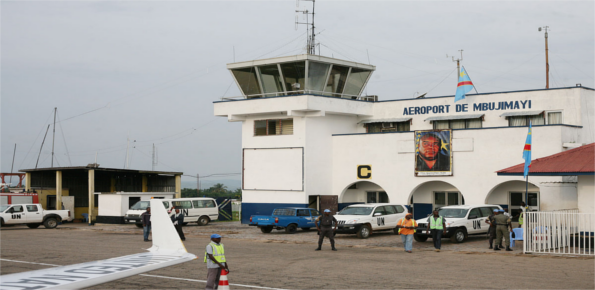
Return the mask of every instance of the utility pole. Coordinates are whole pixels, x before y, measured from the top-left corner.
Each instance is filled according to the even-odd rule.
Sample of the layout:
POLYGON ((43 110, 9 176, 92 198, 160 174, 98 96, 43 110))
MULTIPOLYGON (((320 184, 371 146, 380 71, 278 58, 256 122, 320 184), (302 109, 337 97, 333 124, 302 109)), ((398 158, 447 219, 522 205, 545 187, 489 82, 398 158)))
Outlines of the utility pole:
POLYGON ((44 136, 42 143, 40 147, 40 149, 37 160, 35 168, 37 169, 40 156, 40 155, 42 151, 42 149, 46 139, 48 131, 49 131, 50 124, 48 124, 45 135, 44 136))
POLYGON ((10 171, 11 175, 10 177, 9 186, 8 185, 9 189, 12 184, 12 176, 14 164, 14 161, 16 153, 16 148, 17 144, 15 143, 13 154, 13 156, 11 168, 11 173, 10 171))
POLYGON ((197 174, 197 193, 199 197, 200 194, 200 189, 199 178, 199 174, 197 174))
POLYGON ((53 132, 52 149, 51 167, 53 168, 54 154, 55 135, 55 125, 56 117, 57 107, 55 107, 54 114, 53 132))
POLYGON ((543 27, 539 27, 538 30, 539 31, 545 30, 545 50, 546 68, 546 89, 549 89, 549 69, 548 50, 548 32, 549 26, 545 26, 543 27))

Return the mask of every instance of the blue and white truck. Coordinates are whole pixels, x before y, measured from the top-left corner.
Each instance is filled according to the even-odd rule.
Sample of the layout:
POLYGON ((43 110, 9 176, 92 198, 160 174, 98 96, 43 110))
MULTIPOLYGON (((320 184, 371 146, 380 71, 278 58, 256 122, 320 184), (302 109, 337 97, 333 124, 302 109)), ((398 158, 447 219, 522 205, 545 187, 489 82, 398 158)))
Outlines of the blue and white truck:
POLYGON ((273 229, 280 230, 285 230, 286 233, 292 234, 296 232, 298 228, 300 228, 305 231, 309 230, 313 227, 315 227, 315 221, 320 214, 316 209, 296 207, 285 207, 283 208, 276 208, 270 216, 258 215, 251 216, 249 225, 258 227, 264 233, 270 233, 273 229))

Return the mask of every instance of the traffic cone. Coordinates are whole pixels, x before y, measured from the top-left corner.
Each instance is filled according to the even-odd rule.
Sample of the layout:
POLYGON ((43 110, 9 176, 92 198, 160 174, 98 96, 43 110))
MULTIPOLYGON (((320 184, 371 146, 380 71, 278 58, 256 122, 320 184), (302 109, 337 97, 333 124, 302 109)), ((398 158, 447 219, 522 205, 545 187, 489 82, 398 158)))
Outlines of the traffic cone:
POLYGON ((229 272, 224 269, 222 269, 221 272, 221 274, 219 282, 218 290, 230 290, 229 284, 227 276, 228 273, 229 272))

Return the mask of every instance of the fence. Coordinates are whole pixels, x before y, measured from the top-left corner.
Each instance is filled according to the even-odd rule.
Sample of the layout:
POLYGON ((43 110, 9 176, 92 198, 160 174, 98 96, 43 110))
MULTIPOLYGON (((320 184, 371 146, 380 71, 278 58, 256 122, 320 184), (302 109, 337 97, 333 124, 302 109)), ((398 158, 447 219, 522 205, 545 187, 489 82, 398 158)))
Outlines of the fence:
POLYGON ((524 234, 523 249, 524 253, 570 254, 571 255, 595 255, 595 245, 594 241, 595 233, 595 213, 578 213, 578 210, 560 210, 562 211, 542 212, 526 212, 523 227, 524 234))

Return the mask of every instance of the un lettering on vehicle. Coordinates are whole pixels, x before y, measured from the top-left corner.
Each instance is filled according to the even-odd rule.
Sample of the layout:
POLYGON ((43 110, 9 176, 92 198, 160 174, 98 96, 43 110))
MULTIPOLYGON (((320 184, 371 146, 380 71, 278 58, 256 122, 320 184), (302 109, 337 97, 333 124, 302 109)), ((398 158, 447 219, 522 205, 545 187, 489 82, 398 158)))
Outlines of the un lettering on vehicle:
POLYGON ((481 220, 474 220, 473 223, 473 228, 476 229, 481 229, 481 220))
POLYGON ((385 225, 385 221, 384 217, 381 217, 377 218, 377 225, 380 226, 381 226, 385 225))
POLYGON ((12 219, 21 219, 21 215, 19 214, 12 214, 12 219))

